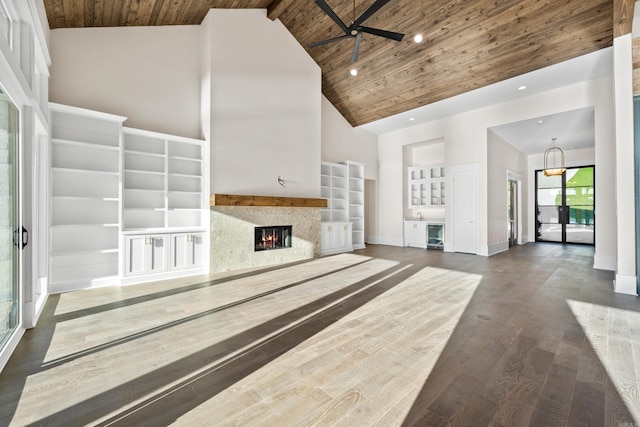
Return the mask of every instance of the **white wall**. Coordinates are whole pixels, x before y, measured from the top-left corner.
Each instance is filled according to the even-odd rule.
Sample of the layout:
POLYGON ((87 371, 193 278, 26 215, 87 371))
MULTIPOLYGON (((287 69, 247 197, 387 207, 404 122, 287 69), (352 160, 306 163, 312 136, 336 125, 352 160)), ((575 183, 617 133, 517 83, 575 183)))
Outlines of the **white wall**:
MULTIPOLYGON (((596 166, 600 177, 611 174, 615 167, 615 155, 610 148, 614 141, 612 84, 611 75, 601 78, 506 102, 384 134, 379 136, 379 211, 378 226, 380 243, 402 245, 403 195, 397 190, 403 187, 402 153, 404 145, 440 138, 445 140, 445 159, 448 166, 476 162, 480 162, 479 203, 479 247, 481 253, 488 253, 488 172, 487 129, 492 127, 537 117, 575 109, 594 106, 596 142, 596 166)), ((598 244, 595 255, 615 258, 616 237, 615 200, 612 191, 598 198, 597 205, 600 226, 596 236, 598 244)), ((452 211, 447 207, 445 211, 447 224, 452 224, 452 211)), ((451 226, 446 226, 445 241, 452 241, 451 226)), ((452 178, 448 175, 446 185, 448 189, 452 189, 452 178)), ((606 188, 606 183, 596 181, 598 188, 606 188)))
POLYGON ((119 115, 127 117, 126 126, 196 138, 201 138, 200 123, 200 26, 160 26, 150 27, 84 28, 51 30, 50 37, 52 62, 50 88, 50 101, 119 115))
POLYGON ((527 201, 527 193, 528 161, 526 155, 503 140, 492 131, 488 131, 488 199, 487 232, 488 237, 489 255, 508 248, 508 214, 507 210, 508 202, 508 171, 522 176, 522 216, 523 229, 526 229, 527 219, 529 212, 527 201))
POLYGON ((353 128, 323 94, 322 99, 322 122, 321 141, 322 139, 321 156, 322 160, 337 163, 347 160, 357 161, 365 164, 365 179, 377 179, 377 157, 378 153, 377 144, 378 139, 377 136, 361 129, 353 128))
POLYGON ((295 197, 320 197, 321 115, 321 72, 319 67, 280 22, 268 20, 265 9, 211 9, 205 19, 211 46, 209 70, 211 82, 210 94, 211 104, 211 132, 207 137, 211 144, 211 193, 221 193, 295 197), (282 187, 277 182, 278 175, 285 176, 286 186, 282 187))

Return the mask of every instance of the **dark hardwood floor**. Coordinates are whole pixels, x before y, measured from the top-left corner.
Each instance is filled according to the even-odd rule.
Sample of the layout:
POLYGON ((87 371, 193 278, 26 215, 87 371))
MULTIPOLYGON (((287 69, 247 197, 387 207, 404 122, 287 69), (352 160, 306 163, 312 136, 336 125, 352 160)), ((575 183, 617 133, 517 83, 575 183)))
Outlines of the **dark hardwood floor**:
POLYGON ((51 296, 37 327, 27 333, 0 377, 0 425, 81 425, 290 426, 325 425, 358 426, 636 426, 640 424, 640 299, 612 293, 613 273, 593 269, 593 249, 584 245, 526 244, 489 258, 430 250, 376 246, 354 252, 278 267, 122 287, 110 287, 51 296))

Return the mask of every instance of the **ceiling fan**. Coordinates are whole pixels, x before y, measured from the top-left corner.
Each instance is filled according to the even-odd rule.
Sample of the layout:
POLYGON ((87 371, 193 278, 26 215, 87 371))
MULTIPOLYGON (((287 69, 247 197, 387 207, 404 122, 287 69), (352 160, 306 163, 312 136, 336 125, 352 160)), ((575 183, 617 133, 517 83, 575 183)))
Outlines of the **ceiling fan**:
POLYGON ((315 0, 316 5, 322 9, 342 30, 345 34, 341 36, 312 43, 306 47, 311 48, 349 38, 355 38, 355 42, 351 59, 351 63, 357 62, 358 58, 362 33, 367 33, 401 42, 405 34, 368 27, 361 25, 376 12, 391 0, 377 0, 356 19, 355 16, 355 0, 354 1, 354 20, 348 27, 336 14, 326 2, 325 0, 315 0))

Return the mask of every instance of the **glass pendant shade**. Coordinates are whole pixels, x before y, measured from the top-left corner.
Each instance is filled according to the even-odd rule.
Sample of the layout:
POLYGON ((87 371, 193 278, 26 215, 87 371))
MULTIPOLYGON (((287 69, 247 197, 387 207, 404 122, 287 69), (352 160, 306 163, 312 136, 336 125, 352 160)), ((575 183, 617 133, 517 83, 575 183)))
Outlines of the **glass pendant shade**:
POLYGON ((566 170, 564 163, 564 155, 563 150, 555 146, 555 138, 553 138, 553 146, 547 149, 544 154, 544 168, 543 172, 545 176, 555 176, 562 175, 566 170), (559 156, 560 160, 559 164, 556 164, 556 156, 559 156), (549 162, 551 156, 552 164, 549 162))

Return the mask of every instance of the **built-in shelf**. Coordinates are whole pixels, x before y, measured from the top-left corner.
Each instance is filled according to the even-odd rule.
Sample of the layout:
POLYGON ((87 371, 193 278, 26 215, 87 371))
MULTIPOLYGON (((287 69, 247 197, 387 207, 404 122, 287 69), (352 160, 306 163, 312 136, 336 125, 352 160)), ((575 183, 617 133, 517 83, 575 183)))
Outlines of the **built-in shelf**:
MULTIPOLYGON (((208 213, 204 191, 206 187, 206 148, 203 141, 122 127, 123 117, 51 103, 50 110, 51 163, 50 168, 50 275, 53 292, 96 285, 123 283, 126 263, 123 250, 124 238, 132 233, 158 233, 168 242, 173 232, 187 236, 190 243, 197 234, 199 245, 195 249, 201 257, 201 251, 208 247, 202 236, 208 228, 208 213)), ((199 273, 208 270, 201 260, 209 259, 203 255, 198 263, 180 264, 180 275, 190 275, 189 266, 199 273)), ((146 281, 142 276, 135 281, 146 281)))
POLYGON ((119 192, 121 129, 125 118, 57 104, 50 104, 51 165, 50 171, 51 177, 50 254, 51 282, 54 286, 68 283, 91 282, 119 275, 119 264, 118 260, 120 235, 119 203, 120 199, 119 192))

